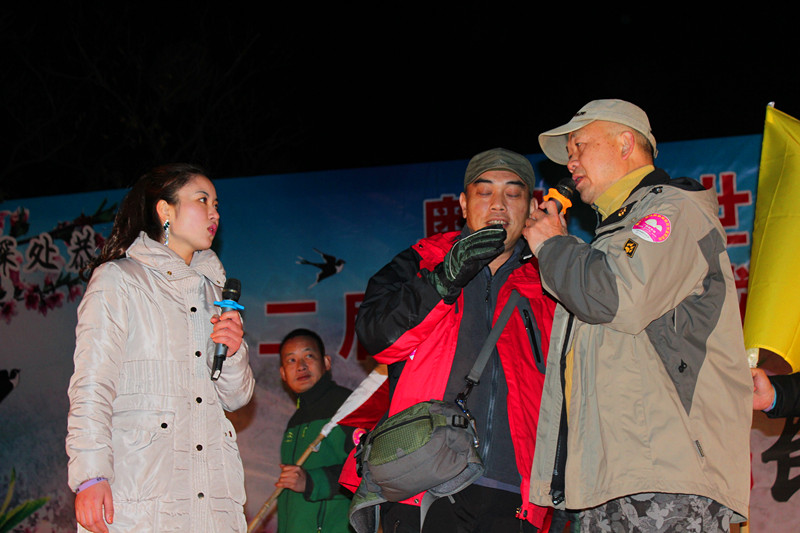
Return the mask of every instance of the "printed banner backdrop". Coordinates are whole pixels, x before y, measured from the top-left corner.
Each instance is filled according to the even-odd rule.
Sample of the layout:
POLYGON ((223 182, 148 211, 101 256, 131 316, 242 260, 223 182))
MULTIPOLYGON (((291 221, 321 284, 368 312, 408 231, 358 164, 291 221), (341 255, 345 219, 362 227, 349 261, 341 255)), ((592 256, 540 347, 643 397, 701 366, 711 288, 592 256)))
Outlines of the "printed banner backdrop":
MULTIPOLYGON (((246 471, 247 515, 250 520, 272 491, 278 474, 278 451, 281 435, 295 405, 278 378, 277 344, 286 332, 300 326, 319 331, 333 360, 333 377, 344 386, 355 387, 372 366, 353 333, 354 319, 369 277, 395 255, 423 236, 461 227, 458 196, 462 189, 466 160, 349 170, 222 179, 215 182, 221 205, 221 228, 214 246, 230 276, 241 279, 246 333, 258 386, 252 403, 232 415, 246 471)), ((71 372, 77 306, 85 286, 77 276, 78 269, 109 233, 114 213, 126 190, 108 191, 10 201, 0 206, 0 485, 7 488, 12 467, 18 476, 12 506, 26 499, 48 496, 51 501, 24 523, 29 531, 74 531, 73 496, 66 485, 66 391, 71 372)), ((745 307, 761 135, 662 144, 657 163, 674 177, 691 176, 719 193, 721 221, 726 230, 743 313, 745 307)), ((778 531, 797 520, 797 484, 788 473, 791 439, 798 427, 757 417, 752 439, 754 480, 751 531, 778 531)), ((542 154, 529 155, 540 181, 539 198, 567 172, 546 160, 542 154)), ((581 203, 570 211, 570 231, 588 240, 596 223, 594 213, 581 203)), ((274 531, 274 517, 265 524, 263 531, 274 531)))

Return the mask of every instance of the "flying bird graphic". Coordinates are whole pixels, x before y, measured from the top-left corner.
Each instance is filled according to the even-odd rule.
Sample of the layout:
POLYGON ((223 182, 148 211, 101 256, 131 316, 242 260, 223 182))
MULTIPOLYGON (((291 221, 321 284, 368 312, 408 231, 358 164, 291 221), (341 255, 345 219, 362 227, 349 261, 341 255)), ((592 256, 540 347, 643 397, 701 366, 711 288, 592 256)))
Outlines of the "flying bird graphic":
POLYGON ((314 266, 320 269, 316 276, 316 281, 307 288, 311 289, 312 288, 323 280, 332 276, 342 271, 345 261, 329 254, 324 253, 315 248, 312 249, 319 254, 323 258, 324 262, 312 262, 302 257, 298 256, 297 264, 308 265, 314 266))
POLYGON ((3 369, 0 372, 0 402, 16 387, 19 382, 20 370, 18 369, 13 369, 9 370, 3 369))

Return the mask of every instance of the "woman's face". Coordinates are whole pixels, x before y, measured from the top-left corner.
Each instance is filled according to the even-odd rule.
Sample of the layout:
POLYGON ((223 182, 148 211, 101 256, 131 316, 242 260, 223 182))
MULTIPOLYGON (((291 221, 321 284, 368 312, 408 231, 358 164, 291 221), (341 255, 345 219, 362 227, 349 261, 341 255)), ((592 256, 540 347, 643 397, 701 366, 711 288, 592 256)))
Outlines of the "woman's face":
POLYGON ((218 204, 215 187, 207 177, 200 175, 196 175, 178 191, 178 200, 176 204, 172 205, 165 203, 168 218, 170 222, 168 247, 180 255, 189 264, 195 251, 209 249, 219 226, 219 214, 217 210, 218 204))

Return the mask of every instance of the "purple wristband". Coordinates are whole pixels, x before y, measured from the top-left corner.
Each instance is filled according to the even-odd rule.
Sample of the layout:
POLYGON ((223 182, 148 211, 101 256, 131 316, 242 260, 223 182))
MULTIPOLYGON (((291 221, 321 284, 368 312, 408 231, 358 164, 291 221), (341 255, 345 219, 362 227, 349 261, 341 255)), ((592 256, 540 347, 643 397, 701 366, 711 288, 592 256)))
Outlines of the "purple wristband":
POLYGON ((80 484, 76 490, 76 494, 83 490, 84 490, 100 482, 108 480, 103 477, 96 477, 98 478, 93 478, 86 481, 80 484))
POLYGON ((773 400, 771 404, 768 408, 764 409, 763 412, 767 413, 771 411, 775 408, 776 404, 777 396, 777 392, 776 392, 773 387, 773 400))

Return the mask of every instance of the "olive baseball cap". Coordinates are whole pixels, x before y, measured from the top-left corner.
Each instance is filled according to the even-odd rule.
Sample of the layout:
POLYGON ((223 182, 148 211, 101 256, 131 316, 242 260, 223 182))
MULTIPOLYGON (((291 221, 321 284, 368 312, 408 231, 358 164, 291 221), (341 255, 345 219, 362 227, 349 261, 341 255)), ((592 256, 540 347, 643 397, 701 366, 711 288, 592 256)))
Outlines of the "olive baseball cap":
POLYGON ((480 153, 474 156, 469 162, 466 170, 464 184, 465 188, 482 174, 488 171, 495 170, 504 170, 512 172, 518 175, 526 184, 532 194, 535 187, 535 175, 530 161, 525 157, 515 152, 502 148, 495 148, 480 153))
POLYGON ((597 120, 618 123, 632 128, 642 134, 651 144, 653 148, 653 157, 657 156, 656 142, 646 113, 639 107, 626 101, 615 99, 603 99, 591 101, 580 109, 567 124, 545 132, 539 135, 539 143, 545 155, 554 162, 564 165, 568 163, 568 156, 566 148, 569 133, 573 132, 597 120))

